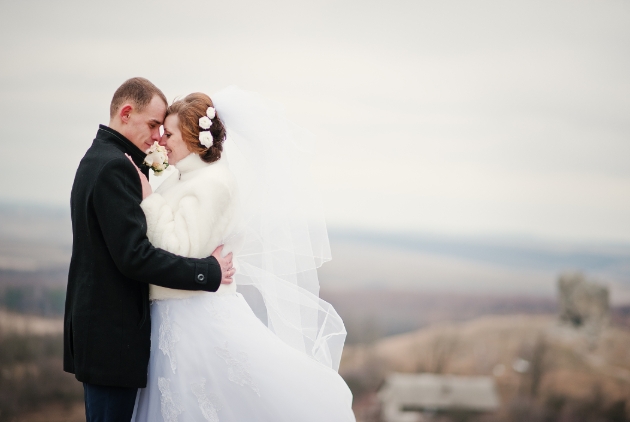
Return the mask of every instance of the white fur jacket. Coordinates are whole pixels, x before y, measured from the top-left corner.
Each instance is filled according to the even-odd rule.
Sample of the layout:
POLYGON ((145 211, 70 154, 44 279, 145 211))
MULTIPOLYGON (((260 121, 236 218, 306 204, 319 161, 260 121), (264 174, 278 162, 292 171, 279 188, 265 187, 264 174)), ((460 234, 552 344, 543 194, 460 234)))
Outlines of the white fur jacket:
MULTIPOLYGON (((200 258, 209 256, 217 246, 221 245, 233 229, 236 212, 236 182, 224 159, 209 164, 202 161, 199 155, 192 153, 176 164, 178 172, 174 173, 157 188, 155 192, 142 201, 141 206, 147 218, 147 237, 154 246, 182 256, 200 258)), ((150 296, 152 300, 190 297, 196 295, 209 293, 169 289, 158 286, 150 285, 150 296)), ((235 292, 237 287, 233 284, 221 285, 217 293, 235 292)))

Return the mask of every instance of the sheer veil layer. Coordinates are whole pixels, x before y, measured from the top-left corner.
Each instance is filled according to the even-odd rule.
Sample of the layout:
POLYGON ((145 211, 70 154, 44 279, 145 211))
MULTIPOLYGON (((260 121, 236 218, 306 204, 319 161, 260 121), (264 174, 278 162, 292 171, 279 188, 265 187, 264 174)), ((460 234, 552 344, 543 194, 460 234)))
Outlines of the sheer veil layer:
POLYGON ((236 178, 239 189, 239 216, 232 235, 225 239, 226 250, 233 250, 237 269, 235 283, 243 290, 253 287, 261 294, 262 301, 248 300, 256 315, 263 315, 270 330, 286 343, 337 371, 346 334, 343 322, 332 306, 319 298, 319 285, 317 268, 330 259, 330 250, 321 202, 310 173, 310 166, 313 155, 314 136, 288 121, 281 106, 254 93, 230 86, 211 96, 217 112, 227 130, 227 139, 224 144, 224 157, 236 178))

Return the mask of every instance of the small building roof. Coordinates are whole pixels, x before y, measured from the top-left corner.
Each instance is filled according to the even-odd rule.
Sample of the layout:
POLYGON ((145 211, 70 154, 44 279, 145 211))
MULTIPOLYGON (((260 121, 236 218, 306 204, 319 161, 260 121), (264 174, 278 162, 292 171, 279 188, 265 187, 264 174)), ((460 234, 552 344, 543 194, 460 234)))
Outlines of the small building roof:
POLYGON ((500 404, 493 378, 482 376, 473 377, 430 374, 413 374, 393 373, 388 377, 379 392, 380 397, 384 404, 395 405, 400 411, 423 410, 431 410, 435 411, 456 409, 483 412, 496 411, 500 404))

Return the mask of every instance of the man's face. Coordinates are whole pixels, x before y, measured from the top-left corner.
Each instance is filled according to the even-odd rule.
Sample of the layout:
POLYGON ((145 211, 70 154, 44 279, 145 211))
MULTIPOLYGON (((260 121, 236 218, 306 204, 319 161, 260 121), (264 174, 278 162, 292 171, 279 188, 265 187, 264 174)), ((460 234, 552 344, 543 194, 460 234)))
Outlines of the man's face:
POLYGON ((124 135, 135 145, 141 150, 145 151, 152 146, 155 141, 159 142, 161 138, 159 129, 163 123, 166 111, 166 105, 159 96, 154 96, 149 104, 140 112, 135 109, 131 110, 128 122, 126 126, 124 135))

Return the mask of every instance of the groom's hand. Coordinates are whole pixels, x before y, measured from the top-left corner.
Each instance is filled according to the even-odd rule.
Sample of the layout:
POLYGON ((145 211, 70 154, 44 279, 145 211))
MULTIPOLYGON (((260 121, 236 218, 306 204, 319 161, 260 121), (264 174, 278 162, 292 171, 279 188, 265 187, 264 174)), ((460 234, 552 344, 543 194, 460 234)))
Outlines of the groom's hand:
POLYGON ((220 246, 216 248, 212 254, 212 256, 216 258, 220 265, 221 269, 222 277, 221 284, 229 284, 233 282, 233 277, 236 271, 233 266, 232 261, 233 256, 231 252, 224 257, 222 256, 222 252, 224 245, 220 245, 220 246))

